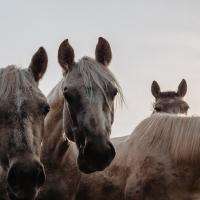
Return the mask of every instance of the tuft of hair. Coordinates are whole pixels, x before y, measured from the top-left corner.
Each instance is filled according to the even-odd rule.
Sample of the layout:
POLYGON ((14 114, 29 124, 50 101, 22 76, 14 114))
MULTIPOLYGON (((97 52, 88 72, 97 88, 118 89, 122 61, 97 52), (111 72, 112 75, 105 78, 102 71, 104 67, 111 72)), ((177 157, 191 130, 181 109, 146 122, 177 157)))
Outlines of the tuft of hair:
POLYGON ((179 94, 177 92, 171 91, 167 91, 165 92, 161 92, 160 94, 160 98, 168 98, 169 97, 170 98, 179 97, 179 94))
POLYGON ((157 113, 152 115, 144 120, 138 125, 130 136, 129 141, 136 140, 138 144, 143 144, 137 148, 144 148, 139 150, 145 151, 144 147, 146 147, 146 152, 162 149, 163 152, 169 152, 174 163, 183 162, 191 164, 200 164, 200 131, 200 116, 191 116, 162 113, 157 113))
POLYGON ((118 92, 119 104, 122 106, 123 103, 125 103, 125 99, 120 85, 112 72, 107 67, 102 64, 98 62, 94 59, 87 56, 83 56, 78 62, 78 69, 79 73, 83 76, 85 85, 91 95, 91 99, 92 97, 92 81, 99 87, 103 94, 109 106, 110 106, 108 98, 108 92, 107 88, 108 84, 112 84, 113 85, 117 88, 118 92))
POLYGON ((31 91, 30 89, 33 85, 37 86, 38 85, 34 80, 34 78, 30 70, 26 69, 21 69, 21 68, 14 65, 10 65, 5 68, 1 68, 0 71, 0 100, 1 102, 4 101, 13 96, 19 96, 21 90, 22 91, 29 91, 31 95, 31 91))

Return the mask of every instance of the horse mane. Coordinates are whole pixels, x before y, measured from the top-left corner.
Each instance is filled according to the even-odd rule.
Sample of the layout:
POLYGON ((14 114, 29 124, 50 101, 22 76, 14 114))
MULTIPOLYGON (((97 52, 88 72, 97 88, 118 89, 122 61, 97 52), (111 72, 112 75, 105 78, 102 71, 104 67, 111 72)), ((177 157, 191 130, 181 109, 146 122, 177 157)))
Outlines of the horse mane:
POLYGON ((173 91, 167 91, 165 92, 161 92, 159 97, 161 98, 165 98, 170 97, 170 98, 179 97, 179 94, 177 92, 173 91))
POLYGON ((200 164, 200 116, 193 116, 179 115, 171 114, 155 113, 141 122, 135 129, 128 139, 129 141, 133 141, 137 140, 136 143, 138 143, 141 151, 145 151, 144 147, 146 147, 146 151, 153 150, 158 148, 170 153, 172 159, 175 163, 180 162, 186 162, 192 164, 200 164))
POLYGON ((48 103, 50 104, 51 108, 56 110, 56 108, 61 108, 59 107, 63 108, 64 105, 63 104, 64 100, 62 88, 62 85, 64 81, 63 77, 51 91, 48 95, 47 98, 48 103))
POLYGON ((38 86, 37 85, 36 81, 34 81, 34 78, 30 70, 28 69, 20 69, 22 68, 15 66, 17 65, 10 65, 5 68, 1 68, 0 71, 0 101, 3 101, 9 99, 7 98, 12 98, 13 95, 18 97, 20 95, 20 91, 22 90, 26 90, 30 92, 30 95, 32 92, 30 91, 35 89, 31 87, 34 85, 38 86), (29 89, 32 88, 31 90, 29 89))
POLYGON ((78 70, 81 75, 82 73, 82 75, 84 79, 84 83, 86 87, 90 93, 92 99, 92 79, 98 87, 99 87, 107 101, 108 105, 109 105, 108 97, 108 93, 107 88, 108 84, 112 84, 113 85, 117 88, 119 95, 119 102, 121 106, 125 100, 121 87, 114 75, 108 68, 100 63, 94 59, 87 56, 83 56, 78 62, 78 70))

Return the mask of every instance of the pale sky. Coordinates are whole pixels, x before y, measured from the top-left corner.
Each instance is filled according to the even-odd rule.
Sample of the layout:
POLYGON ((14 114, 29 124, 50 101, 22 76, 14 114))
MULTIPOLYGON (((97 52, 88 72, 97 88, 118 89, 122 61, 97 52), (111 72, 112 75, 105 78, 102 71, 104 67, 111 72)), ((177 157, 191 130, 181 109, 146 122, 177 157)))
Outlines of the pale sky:
POLYGON ((68 38, 75 51, 76 56, 76 60, 85 55, 94 57, 95 47, 99 36, 106 38, 109 42, 111 46, 113 54, 113 59, 109 68, 115 75, 121 85, 128 105, 128 110, 124 105, 122 109, 118 108, 115 117, 115 121, 112 130, 112 137, 115 137, 130 134, 137 124, 146 117, 151 114, 151 104, 154 100, 151 91, 151 84, 154 79, 159 83, 162 91, 169 90, 176 90, 182 79, 185 78, 188 85, 188 92, 184 98, 190 106, 189 115, 194 114, 200 114, 200 0, 167 0, 163 1, 157 0, 112 0, 73 0, 75 1, 63 0, 0 0, 0 63, 2 67, 12 64, 20 65, 24 68, 28 67, 32 56, 41 45, 45 48, 48 54, 49 59, 47 72, 40 84, 40 88, 46 96, 62 77, 61 69, 57 61, 57 51, 60 44, 63 40, 68 38))

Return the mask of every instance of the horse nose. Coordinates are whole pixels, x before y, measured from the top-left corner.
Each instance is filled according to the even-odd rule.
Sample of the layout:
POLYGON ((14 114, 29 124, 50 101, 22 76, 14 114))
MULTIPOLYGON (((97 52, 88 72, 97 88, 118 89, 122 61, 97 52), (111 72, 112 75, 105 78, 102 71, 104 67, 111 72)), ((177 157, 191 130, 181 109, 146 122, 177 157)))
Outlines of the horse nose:
POLYGON ((115 150, 112 144, 109 142, 105 144, 100 142, 100 143, 87 142, 84 151, 85 158, 88 166, 91 170, 100 171, 104 170, 106 167, 110 165, 115 156, 115 150))
POLYGON ((46 175, 45 174, 43 165, 40 164, 37 169, 37 173, 36 171, 37 175, 35 178, 37 178, 35 180, 35 184, 38 188, 42 186, 44 183, 46 179, 46 175))
POLYGON ((17 163, 12 166, 9 170, 7 177, 7 182, 10 189, 14 194, 20 198, 32 198, 37 194, 37 190, 44 184, 46 178, 43 166, 40 162, 38 162, 32 165, 26 166, 25 166, 22 164, 17 163))
POLYGON ((115 152, 114 146, 110 143, 109 145, 110 147, 110 153, 108 159, 108 163, 111 163, 114 158, 116 153, 115 152))

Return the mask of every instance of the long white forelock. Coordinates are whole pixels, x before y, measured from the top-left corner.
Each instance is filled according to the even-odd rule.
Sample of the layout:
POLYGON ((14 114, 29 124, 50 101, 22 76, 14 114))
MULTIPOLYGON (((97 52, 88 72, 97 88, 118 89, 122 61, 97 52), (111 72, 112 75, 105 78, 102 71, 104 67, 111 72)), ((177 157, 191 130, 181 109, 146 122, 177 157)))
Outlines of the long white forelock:
POLYGON ((92 99, 92 79, 100 89, 102 92, 109 106, 108 95, 106 91, 107 87, 108 84, 110 83, 116 87, 118 91, 120 98, 120 106, 125 101, 120 84, 118 82, 112 72, 105 66, 98 62, 95 59, 85 56, 78 61, 78 69, 79 73, 81 73, 84 79, 84 84, 89 91, 92 99))
POLYGON ((141 122, 135 129, 128 139, 129 141, 133 141, 137 140, 137 144, 142 144, 141 147, 145 151, 144 147, 146 146, 146 151, 156 150, 156 148, 161 149, 165 152, 169 152, 172 158, 175 163, 181 161, 186 162, 192 164, 200 164, 200 116, 191 116, 171 114, 156 113, 141 122))
POLYGON ((34 91, 34 85, 37 86, 37 84, 34 80, 29 70, 25 69, 21 69, 21 67, 18 67, 14 65, 10 65, 5 68, 1 68, 0 71, 0 97, 1 101, 7 100, 10 95, 18 96, 19 90, 22 90, 28 91, 31 95, 32 93, 30 89, 31 86, 34 91))

